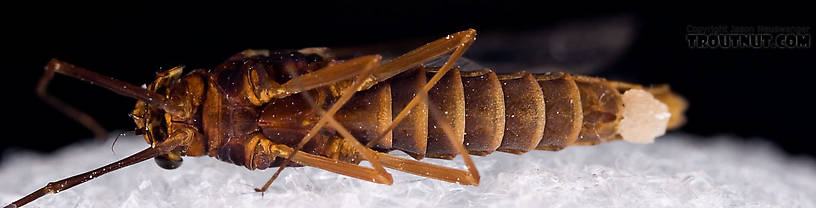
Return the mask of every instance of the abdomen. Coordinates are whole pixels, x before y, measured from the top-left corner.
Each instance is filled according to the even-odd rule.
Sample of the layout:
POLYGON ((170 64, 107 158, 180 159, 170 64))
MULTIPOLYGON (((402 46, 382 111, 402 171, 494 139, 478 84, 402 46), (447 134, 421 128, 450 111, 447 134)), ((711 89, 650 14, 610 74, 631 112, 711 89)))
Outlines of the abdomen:
MULTIPOLYGON (((454 141, 463 143, 470 154, 483 155, 498 151, 520 154, 532 150, 558 150, 573 144, 595 144, 614 139, 617 126, 621 118, 622 104, 619 91, 608 84, 606 80, 572 76, 564 73, 544 74, 496 74, 491 71, 462 72, 452 68, 432 89, 428 95, 432 105, 427 102, 417 105, 397 127, 376 145, 375 149, 382 151, 398 150, 403 151, 418 159, 425 157, 440 158, 453 158, 456 152, 449 144, 438 120, 431 116, 428 107, 436 107, 456 134, 454 141)), ((423 69, 417 69, 397 76, 357 93, 334 117, 361 142, 366 143, 385 130, 394 118, 408 103, 435 72, 427 72, 423 69)), ((289 124, 275 124, 286 111, 306 103, 296 104, 302 100, 298 94, 279 100, 284 103, 268 104, 260 117, 260 125, 265 135, 274 141, 276 136, 283 142, 291 143, 306 134, 291 134, 284 138, 279 135, 296 128, 280 127, 317 121, 318 117, 313 115, 313 121, 295 119, 289 124)), ((328 144, 334 136, 332 130, 322 132, 325 137, 315 144, 328 144)), ((291 117, 298 113, 312 113, 307 110, 299 109, 288 113, 291 117)), ((327 103, 334 99, 330 96, 327 103)))

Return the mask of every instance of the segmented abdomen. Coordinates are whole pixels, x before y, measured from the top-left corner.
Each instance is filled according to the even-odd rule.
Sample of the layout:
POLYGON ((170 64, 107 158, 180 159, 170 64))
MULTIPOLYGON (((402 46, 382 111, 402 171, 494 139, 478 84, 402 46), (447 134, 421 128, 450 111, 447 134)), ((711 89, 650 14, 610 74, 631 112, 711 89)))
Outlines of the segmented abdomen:
MULTIPOLYGON (((497 151, 519 154, 532 150, 559 150, 569 145, 592 145, 619 138, 616 133, 623 109, 620 91, 603 79, 571 75, 564 73, 532 74, 524 72, 513 74, 496 74, 490 70, 463 72, 452 68, 429 92, 428 99, 432 104, 424 102, 412 109, 406 118, 384 139, 377 144, 377 150, 401 150, 418 159, 425 157, 440 158, 454 158, 456 150, 445 140, 446 136, 438 122, 433 116, 429 116, 429 107, 437 107, 456 135, 455 140, 463 143, 470 154, 485 155, 497 151)), ((421 68, 400 75, 367 90, 357 93, 334 117, 363 142, 369 141, 385 130, 392 120, 408 103, 434 73, 421 68)))

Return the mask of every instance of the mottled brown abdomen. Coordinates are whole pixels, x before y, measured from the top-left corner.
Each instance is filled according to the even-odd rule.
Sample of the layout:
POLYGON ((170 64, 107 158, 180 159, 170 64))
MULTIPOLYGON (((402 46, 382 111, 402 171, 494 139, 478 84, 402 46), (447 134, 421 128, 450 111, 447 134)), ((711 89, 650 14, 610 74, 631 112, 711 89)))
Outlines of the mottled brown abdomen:
MULTIPOLYGON (((455 156, 455 150, 446 141, 438 120, 429 115, 428 107, 436 107, 457 135, 462 136, 453 138, 456 142, 462 142, 470 154, 485 155, 497 150, 517 154, 536 149, 543 150, 559 150, 569 145, 584 144, 595 144, 614 139, 622 111, 619 91, 602 79, 573 76, 565 73, 533 74, 524 73, 497 75, 489 70, 465 72, 452 69, 428 92, 430 103, 423 103, 412 109, 408 115, 385 139, 381 140, 375 149, 382 151, 401 150, 418 159, 425 157, 450 159, 455 156)), ((404 107, 434 72, 421 68, 402 74, 358 93, 334 117, 359 140, 364 143, 373 139, 389 125, 391 121, 404 107)), ((277 117, 283 114, 262 114, 260 118, 277 117)), ((281 133, 277 130, 270 130, 268 136, 272 133, 281 133)))

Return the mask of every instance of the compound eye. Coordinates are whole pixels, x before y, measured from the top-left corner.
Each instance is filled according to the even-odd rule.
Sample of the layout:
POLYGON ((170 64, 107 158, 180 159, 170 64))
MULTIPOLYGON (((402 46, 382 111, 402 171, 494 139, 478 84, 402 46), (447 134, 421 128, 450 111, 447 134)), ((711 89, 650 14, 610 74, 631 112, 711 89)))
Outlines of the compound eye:
POLYGON ((154 158, 155 161, 159 167, 170 170, 175 169, 181 166, 183 159, 179 156, 176 154, 171 153, 169 154, 161 155, 154 158))

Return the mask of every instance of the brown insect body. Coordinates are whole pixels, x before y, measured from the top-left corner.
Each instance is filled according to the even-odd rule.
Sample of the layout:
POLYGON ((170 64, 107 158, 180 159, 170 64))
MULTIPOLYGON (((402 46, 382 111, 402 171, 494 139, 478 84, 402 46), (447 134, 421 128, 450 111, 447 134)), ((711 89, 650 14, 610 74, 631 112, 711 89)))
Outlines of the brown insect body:
POLYGON ((384 167, 429 178, 468 185, 479 185, 479 173, 468 154, 484 155, 499 151, 519 154, 533 150, 559 150, 571 145, 592 145, 622 138, 619 129, 624 113, 645 120, 658 118, 659 122, 649 131, 634 131, 629 126, 627 140, 644 142, 633 138, 653 139, 667 128, 676 128, 684 122, 685 100, 664 86, 646 88, 638 85, 562 73, 534 74, 523 72, 512 74, 496 74, 489 70, 459 72, 453 65, 475 39, 476 30, 471 29, 445 36, 383 64, 378 54, 339 61, 326 51, 312 48, 289 52, 272 52, 260 50, 247 50, 232 57, 212 71, 194 70, 183 76, 181 66, 160 73, 145 89, 54 59, 49 63, 37 89, 38 95, 50 104, 95 132, 105 132, 92 118, 47 94, 46 88, 55 73, 71 76, 139 100, 131 115, 151 147, 109 165, 52 183, 12 203, 8 207, 22 206, 46 194, 56 193, 118 169, 152 158, 162 167, 170 169, 179 167, 183 156, 211 156, 252 170, 280 166, 277 173, 258 191, 264 192, 288 164, 310 166, 376 183, 390 184, 394 181, 384 167), (404 151, 418 160, 425 157, 449 159, 461 154, 468 171, 440 166, 385 154, 393 150, 404 151), (643 90, 632 104, 646 107, 624 109, 621 93, 635 88, 643 90), (451 53, 442 67, 423 67, 423 63, 447 53, 451 53), (370 161, 372 168, 355 165, 363 160, 370 161), (667 127, 659 124, 667 119, 665 111, 671 112, 667 127))
MULTIPOLYGON (((559 150, 571 145, 591 145, 618 139, 615 135, 623 108, 620 93, 627 88, 617 88, 604 79, 570 75, 565 73, 529 74, 524 72, 513 74, 496 74, 488 70, 463 72, 453 69, 429 93, 429 97, 445 115, 456 132, 464 132, 462 138, 453 138, 463 143, 470 154, 487 155, 496 150, 518 154, 533 150, 559 150)), ((260 105, 253 101, 252 75, 261 70, 268 75, 267 82, 283 83, 292 78, 284 70, 293 70, 300 74, 309 73, 335 61, 315 54, 303 54, 296 52, 283 52, 249 56, 238 54, 208 74, 200 69, 183 76, 175 69, 162 73, 149 88, 172 99, 181 99, 185 110, 184 116, 176 117, 139 101, 133 114, 138 127, 147 129, 146 139, 151 143, 152 138, 167 138, 167 133, 187 129, 195 133, 197 142, 185 149, 173 153, 184 156, 210 156, 251 169, 261 169, 278 166, 281 160, 264 153, 263 147, 277 143, 294 147, 320 117, 301 96, 288 96, 260 105)), ((375 138, 397 114, 391 110, 404 107, 418 88, 434 73, 420 67, 357 93, 334 117, 364 144, 375 138)), ((400 149, 418 159, 426 157, 451 159, 456 155, 454 148, 442 141, 445 135, 437 126, 436 121, 428 116, 427 104, 421 104, 410 113, 407 119, 376 145, 376 149, 383 152, 400 149)), ((304 147, 301 151, 351 162, 359 162, 351 148, 344 145, 341 137, 332 130, 324 130, 304 147)), ((320 106, 328 106, 339 97, 329 86, 308 91, 320 106)))

